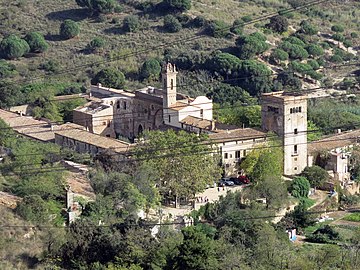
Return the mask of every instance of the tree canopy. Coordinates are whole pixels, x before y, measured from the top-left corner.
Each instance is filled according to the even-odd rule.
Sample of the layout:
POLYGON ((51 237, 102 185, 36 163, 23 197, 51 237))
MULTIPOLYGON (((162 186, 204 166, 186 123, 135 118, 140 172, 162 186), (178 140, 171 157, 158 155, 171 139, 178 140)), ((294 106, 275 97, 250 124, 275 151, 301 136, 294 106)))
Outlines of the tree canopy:
POLYGON ((143 64, 140 70, 140 75, 142 79, 152 80, 156 80, 159 78, 161 71, 161 66, 158 60, 154 58, 152 58, 147 60, 143 63, 143 64))
POLYGON ((209 145, 203 143, 206 137, 182 131, 177 133, 171 129, 165 132, 157 131, 152 131, 145 134, 145 141, 137 146, 136 155, 139 159, 143 159, 142 163, 151 167, 158 177, 156 181, 160 194, 165 198, 169 198, 173 199, 177 197, 190 198, 196 193, 204 190, 207 184, 211 184, 220 177, 220 169, 218 166, 218 160, 216 155, 214 156, 207 154, 211 149, 209 145))
POLYGON ((106 68, 99 71, 92 80, 92 84, 96 84, 100 83, 104 85, 104 86, 116 88, 120 89, 124 87, 125 81, 125 77, 123 73, 114 68, 106 68))
POLYGON ((75 37, 79 35, 80 31, 80 28, 77 22, 73 21, 74 20, 66 19, 60 26, 60 36, 65 39, 70 39, 75 37))
POLYGON ((15 59, 23 56, 29 52, 30 50, 29 44, 24 40, 13 34, 6 37, 0 42, 0 53, 3 58, 10 59, 15 59))
POLYGON ((249 59, 266 51, 269 47, 269 46, 266 42, 266 37, 260 33, 256 32, 246 36, 247 35, 241 36, 236 40, 236 45, 238 49, 239 53, 239 57, 242 59, 249 59))
POLYGON ((288 28, 289 24, 287 18, 283 16, 279 15, 275 16, 270 18, 270 22, 265 26, 271 29, 276 32, 281 33, 286 32, 288 28))
POLYGON ((39 53, 43 52, 47 50, 49 45, 48 44, 45 40, 43 35, 41 33, 37 32, 29 32, 25 37, 26 42, 29 44, 30 50, 32 52, 39 53))
POLYGON ((326 170, 316 165, 313 166, 305 168, 301 174, 303 176, 307 179, 312 187, 314 187, 319 188, 323 186, 325 182, 329 180, 330 177, 326 170))
POLYGON ((191 7, 191 0, 163 0, 163 4, 165 5, 165 9, 172 11, 178 12, 182 12, 190 9, 191 7))
POLYGON ((118 6, 115 0, 76 0, 76 2, 79 6, 88 8, 92 14, 106 13, 110 13, 114 11, 118 6))

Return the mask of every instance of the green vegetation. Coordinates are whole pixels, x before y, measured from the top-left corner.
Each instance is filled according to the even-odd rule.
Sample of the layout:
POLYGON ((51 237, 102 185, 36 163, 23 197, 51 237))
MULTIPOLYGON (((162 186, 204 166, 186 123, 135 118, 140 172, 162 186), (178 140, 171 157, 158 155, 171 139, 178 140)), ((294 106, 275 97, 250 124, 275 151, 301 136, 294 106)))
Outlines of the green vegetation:
POLYGON ((310 190, 310 184, 308 180, 304 177, 296 177, 292 182, 290 187, 290 191, 292 196, 298 198, 307 198, 310 190))
POLYGON ((99 37, 97 37, 90 41, 91 42, 87 45, 86 49, 92 52, 95 52, 99 50, 105 46, 106 42, 105 40, 99 37))
POLYGON ((190 9, 191 7, 191 0, 165 0, 163 1, 164 7, 165 9, 177 12, 182 12, 190 9))
POLYGON ((123 88, 125 81, 125 77, 123 73, 122 72, 112 68, 106 68, 104 69, 99 71, 95 76, 92 81, 92 84, 96 84, 100 83, 107 87, 111 87, 120 89, 123 88))
POLYGON ((0 42, 0 53, 1 57, 8 59, 15 59, 23 56, 29 52, 30 50, 29 44, 24 40, 13 34, 6 37, 0 42))
POLYGON ((164 17, 164 27, 168 32, 173 33, 179 32, 182 28, 182 26, 178 19, 174 16, 172 15, 168 15, 164 17))
POLYGON ((220 178, 220 174, 218 165, 218 157, 204 154, 210 151, 210 146, 205 144, 200 143, 207 138, 191 133, 187 133, 183 131, 176 133, 171 130, 165 132, 155 131, 144 134, 146 139, 144 143, 138 145, 136 150, 138 158, 146 160, 142 164, 152 169, 157 176, 156 183, 163 198, 177 201, 180 198, 190 199, 194 194, 205 189, 207 184, 212 185, 214 180, 220 178), (153 155, 161 157, 152 160, 153 155), (199 153, 205 153, 200 156, 199 153))
POLYGON ((343 219, 344 220, 355 222, 360 222, 360 214, 358 213, 352 213, 350 214, 345 216, 343 219))
POLYGON ((138 16, 135 16, 131 15, 126 17, 125 18, 123 22, 123 29, 127 32, 137 32, 139 30, 140 26, 140 21, 138 16))
POLYGON ((37 32, 31 32, 27 34, 24 39, 25 39, 29 46, 31 52, 40 53, 45 52, 48 48, 49 45, 48 44, 45 40, 43 35, 41 33, 37 32))
POLYGON ((312 187, 319 188, 323 186, 326 181, 328 181, 330 176, 329 175, 326 170, 318 166, 314 165, 315 166, 307 167, 305 168, 301 174, 303 176, 308 180, 311 186, 312 187))
POLYGON ((92 14, 109 13, 114 11, 119 8, 115 0, 76 0, 76 2, 79 6, 88 8, 91 13, 92 14))
POLYGON ((159 78, 161 71, 161 67, 159 61, 156 59, 147 59, 143 64, 140 71, 140 75, 143 80, 146 79, 150 81, 156 80, 159 78))
POLYGON ((60 26, 60 36, 65 39, 70 39, 75 37, 79 35, 80 31, 80 29, 79 25, 75 21, 68 19, 69 20, 65 20, 60 26))

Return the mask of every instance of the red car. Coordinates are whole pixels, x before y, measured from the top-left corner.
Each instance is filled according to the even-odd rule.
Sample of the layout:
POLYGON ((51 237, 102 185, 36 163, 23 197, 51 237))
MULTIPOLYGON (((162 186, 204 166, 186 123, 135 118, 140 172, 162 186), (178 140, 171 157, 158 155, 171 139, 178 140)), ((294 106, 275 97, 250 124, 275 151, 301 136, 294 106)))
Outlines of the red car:
POLYGON ((245 184, 249 184, 250 182, 249 178, 247 176, 243 175, 239 175, 238 178, 239 179, 241 183, 245 184))

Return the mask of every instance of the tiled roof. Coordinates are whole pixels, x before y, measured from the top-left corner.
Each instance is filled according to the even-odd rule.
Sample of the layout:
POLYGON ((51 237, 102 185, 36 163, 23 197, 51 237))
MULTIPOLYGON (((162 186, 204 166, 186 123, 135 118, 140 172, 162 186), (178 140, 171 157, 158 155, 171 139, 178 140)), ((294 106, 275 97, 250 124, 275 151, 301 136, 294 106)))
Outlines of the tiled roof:
POLYGON ((37 120, 31 117, 25 116, 21 116, 18 114, 3 110, 0 109, 0 118, 4 121, 17 132, 26 136, 32 138, 43 141, 50 141, 54 140, 54 132, 51 128, 51 126, 48 122, 41 120, 37 120))
POLYGON ((131 144, 118 140, 106 137, 96 134, 87 131, 82 128, 84 127, 71 123, 67 124, 61 125, 62 129, 55 132, 55 133, 65 137, 73 139, 77 141, 85 143, 96 146, 103 149, 111 149, 116 152, 125 152, 129 150, 132 146, 131 144))
POLYGON ((329 136, 320 140, 311 142, 308 143, 308 151, 311 155, 311 153, 315 153, 323 151, 329 151, 333 149, 339 148, 352 145, 357 142, 358 138, 360 138, 360 129, 357 130, 345 132, 329 136))
POLYGON ((211 130, 212 121, 196 117, 192 116, 188 116, 183 119, 184 120, 178 121, 181 123, 192 126, 197 127, 202 129, 206 129, 211 130))
POLYGON ((210 139, 216 142, 223 143, 221 142, 226 142, 238 140, 239 141, 243 140, 247 140, 266 137, 266 133, 260 130, 261 129, 249 128, 237 128, 239 129, 225 130, 217 130, 216 133, 210 134, 209 135, 210 139))
POLYGON ((168 107, 173 110, 179 111, 187 107, 188 106, 190 105, 186 102, 187 103, 178 101, 176 103, 168 107))

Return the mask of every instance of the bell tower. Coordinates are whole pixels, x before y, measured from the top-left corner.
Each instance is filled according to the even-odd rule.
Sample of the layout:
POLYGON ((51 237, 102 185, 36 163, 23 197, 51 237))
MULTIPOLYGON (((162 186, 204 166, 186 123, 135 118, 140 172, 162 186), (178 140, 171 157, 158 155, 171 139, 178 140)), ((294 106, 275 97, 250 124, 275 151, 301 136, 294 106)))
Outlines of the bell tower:
POLYGON ((176 103, 176 97, 177 93, 176 86, 176 79, 177 73, 175 65, 171 64, 172 63, 167 63, 163 69, 162 72, 163 92, 163 107, 164 109, 168 108, 176 103))

